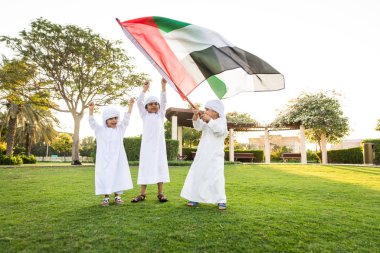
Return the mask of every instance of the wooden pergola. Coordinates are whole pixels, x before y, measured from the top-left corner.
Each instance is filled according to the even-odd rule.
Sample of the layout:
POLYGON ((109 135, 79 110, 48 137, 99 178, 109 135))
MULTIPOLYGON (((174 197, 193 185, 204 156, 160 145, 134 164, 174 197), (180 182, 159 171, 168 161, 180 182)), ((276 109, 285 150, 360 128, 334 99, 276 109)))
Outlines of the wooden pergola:
MULTIPOLYGON (((257 124, 249 123, 245 123, 227 122, 227 126, 229 131, 230 138, 229 149, 229 160, 234 162, 234 142, 233 135, 234 131, 240 132, 257 131, 264 131, 264 147, 265 163, 270 163, 270 149, 269 132, 272 131, 299 130, 300 130, 300 143, 301 163, 305 164, 307 163, 306 150, 306 146, 305 129, 302 125, 299 127, 295 126, 291 127, 285 127, 279 128, 268 126, 257 126, 257 124)), ((192 120, 193 114, 192 109, 187 109, 170 107, 166 111, 165 115, 168 120, 172 122, 172 139, 175 139, 179 141, 179 155, 182 156, 182 133, 183 127, 188 127, 193 128, 192 120)))

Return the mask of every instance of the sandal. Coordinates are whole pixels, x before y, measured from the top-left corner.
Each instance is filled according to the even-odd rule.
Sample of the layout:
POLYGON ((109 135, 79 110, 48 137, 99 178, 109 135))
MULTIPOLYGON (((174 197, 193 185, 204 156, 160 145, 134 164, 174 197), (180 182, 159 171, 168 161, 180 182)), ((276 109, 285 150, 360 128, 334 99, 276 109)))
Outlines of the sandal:
POLYGON ((99 204, 102 206, 109 206, 109 198, 104 198, 102 202, 99 204))
POLYGON ((146 195, 142 194, 139 195, 131 200, 132 203, 136 203, 142 201, 144 201, 146 197, 146 195))
POLYGON ((124 204, 124 202, 121 198, 120 196, 116 196, 115 199, 115 204, 120 205, 120 204, 124 204))
POLYGON ((165 194, 161 193, 160 194, 159 193, 157 197, 159 201, 160 202, 166 202, 169 200, 163 195, 165 194))
POLYGON ((187 206, 192 207, 194 207, 198 205, 198 202, 190 201, 187 203, 187 206))

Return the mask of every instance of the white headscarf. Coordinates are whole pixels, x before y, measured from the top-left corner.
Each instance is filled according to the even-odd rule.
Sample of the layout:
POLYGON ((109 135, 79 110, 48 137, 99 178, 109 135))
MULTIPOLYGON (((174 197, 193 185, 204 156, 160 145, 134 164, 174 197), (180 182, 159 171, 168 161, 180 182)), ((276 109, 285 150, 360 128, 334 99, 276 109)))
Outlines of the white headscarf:
POLYGON ((114 117, 118 117, 119 119, 120 115, 120 111, 113 107, 107 107, 103 110, 102 119, 104 124, 107 125, 106 122, 109 119, 114 117))
POLYGON ((225 117, 224 112, 224 107, 223 103, 219 100, 211 100, 207 102, 206 101, 205 108, 207 108, 213 110, 219 114, 219 117, 225 117))
POLYGON ((153 96, 149 96, 145 101, 144 104, 145 108, 147 104, 154 102, 156 102, 160 104, 160 103, 157 97, 153 96))

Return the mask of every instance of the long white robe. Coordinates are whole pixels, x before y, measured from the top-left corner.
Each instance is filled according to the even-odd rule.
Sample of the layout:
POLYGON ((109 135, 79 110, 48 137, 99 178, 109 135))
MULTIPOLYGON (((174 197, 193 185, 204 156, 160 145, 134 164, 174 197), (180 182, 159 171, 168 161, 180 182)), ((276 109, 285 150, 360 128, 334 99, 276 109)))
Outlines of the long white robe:
POLYGON ((123 143, 123 138, 126 128, 129 124, 130 114, 126 112, 122 121, 118 124, 116 128, 110 128, 105 125, 101 125, 97 123, 93 116, 88 117, 90 126, 95 132, 97 146, 96 151, 95 174, 95 191, 96 195, 110 194, 116 192, 120 192, 124 190, 132 189, 133 185, 128 162, 123 143))
POLYGON ((143 129, 140 153, 139 168, 137 184, 141 185, 154 184, 162 182, 170 182, 169 172, 167 159, 165 138, 164 131, 165 110, 166 104, 166 93, 161 93, 160 108, 157 113, 150 113, 145 109, 144 98, 145 93, 143 91, 138 98, 137 103, 141 117, 143 121, 143 129))
POLYGON ((193 121, 194 128, 199 131, 202 131, 202 134, 195 157, 187 176, 180 196, 188 200, 203 203, 210 203, 214 204, 219 203, 226 203, 224 167, 224 140, 228 133, 226 120, 224 117, 214 120, 210 119, 209 123, 206 123, 200 119, 193 121))

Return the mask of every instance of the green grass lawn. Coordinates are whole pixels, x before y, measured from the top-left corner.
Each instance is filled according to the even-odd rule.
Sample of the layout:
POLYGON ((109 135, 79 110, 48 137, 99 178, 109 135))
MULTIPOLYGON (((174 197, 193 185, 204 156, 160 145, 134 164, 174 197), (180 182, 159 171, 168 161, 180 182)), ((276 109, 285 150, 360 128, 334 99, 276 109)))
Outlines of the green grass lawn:
MULTIPOLYGON (((125 192, 124 197, 126 204, 122 206, 99 207, 100 197, 94 195, 94 175, 93 166, 71 167, 32 167, 0 168, 0 252, 380 252, 380 168, 342 166, 292 165, 228 165, 225 170, 228 207, 227 211, 218 211, 215 205, 201 205, 195 208, 187 207, 185 200, 178 197, 189 167, 170 167, 171 183, 165 185, 165 192, 171 201, 159 204, 156 197, 156 185, 148 186, 147 200, 141 203, 133 204, 128 201, 138 193, 139 187, 135 184, 135 189, 125 192)), ((137 168, 132 166, 132 175, 135 183, 137 175, 137 168)))

